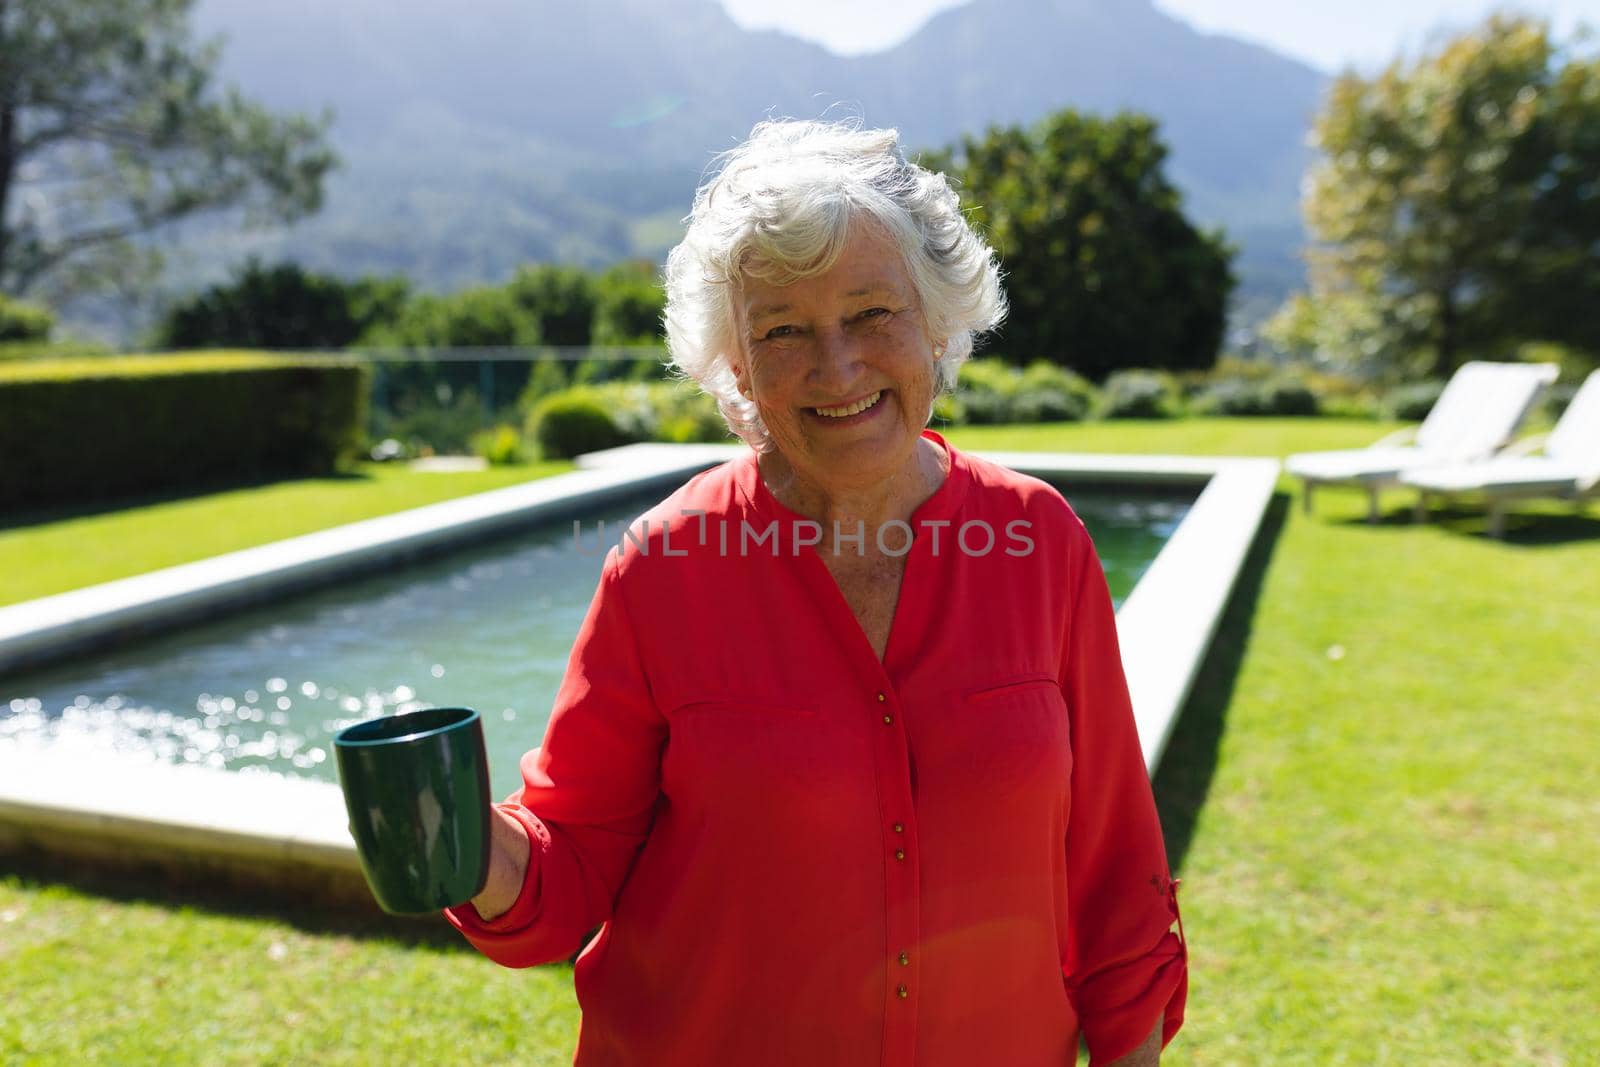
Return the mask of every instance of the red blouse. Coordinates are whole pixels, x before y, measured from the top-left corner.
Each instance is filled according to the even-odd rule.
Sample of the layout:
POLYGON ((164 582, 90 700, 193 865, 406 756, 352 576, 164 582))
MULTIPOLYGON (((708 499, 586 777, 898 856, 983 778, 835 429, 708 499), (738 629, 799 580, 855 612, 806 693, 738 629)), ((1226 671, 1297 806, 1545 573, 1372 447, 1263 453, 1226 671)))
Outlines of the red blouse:
POLYGON ((482 922, 469 904, 446 915, 489 958, 513 968, 568 958, 598 925, 573 977, 582 1014, 576 1064, 882 1067, 1073 1064, 1081 1028, 1097 1065, 1133 1050, 1161 1020, 1165 1043, 1181 1025, 1188 981, 1175 897, 1121 667, 1111 600, 1087 531, 1053 487, 956 451, 928 432, 951 455, 950 475, 902 529, 885 530, 884 548, 909 554, 886 654, 880 663, 812 543, 827 532, 783 507, 764 487, 753 453, 696 477, 635 524, 636 535, 609 554, 540 748, 523 757, 524 788, 505 805, 528 829, 533 854, 518 902, 496 922, 482 922))

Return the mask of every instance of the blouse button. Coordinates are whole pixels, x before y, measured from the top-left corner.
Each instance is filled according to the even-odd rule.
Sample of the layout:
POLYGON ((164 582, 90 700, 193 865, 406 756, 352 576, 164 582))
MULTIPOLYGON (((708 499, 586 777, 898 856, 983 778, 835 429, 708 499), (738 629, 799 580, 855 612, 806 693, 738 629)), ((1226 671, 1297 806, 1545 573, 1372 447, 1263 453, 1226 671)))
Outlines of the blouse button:
POLYGON ((907 998, 909 994, 907 986, 901 983, 896 990, 898 996, 902 999, 907 998))
POLYGON ((904 831, 904 827, 903 823, 897 822, 893 824, 893 831, 897 833, 901 833, 904 831))
POLYGON ((884 715, 883 720, 884 724, 888 725, 892 724, 893 720, 892 715, 884 715))
POLYGON ((881 703, 886 701, 886 695, 883 691, 876 692, 876 700, 881 703))
POLYGON ((903 952, 900 953, 898 959, 901 966, 909 966, 909 953, 903 952))
POLYGON ((904 850, 899 850, 897 849, 894 854, 896 859, 903 861, 905 858, 905 854, 904 850))

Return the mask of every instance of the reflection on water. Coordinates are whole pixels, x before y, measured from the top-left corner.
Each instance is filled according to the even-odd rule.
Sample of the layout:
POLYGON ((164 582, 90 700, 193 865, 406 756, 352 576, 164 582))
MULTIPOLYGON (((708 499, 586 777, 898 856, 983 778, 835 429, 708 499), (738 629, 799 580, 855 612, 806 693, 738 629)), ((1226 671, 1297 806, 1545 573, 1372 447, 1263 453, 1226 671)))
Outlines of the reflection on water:
MULTIPOLYGON (((159 762, 198 764, 252 773, 280 773, 334 780, 331 737, 351 722, 426 706, 467 705, 483 713, 494 791, 503 796, 517 787, 519 755, 538 744, 575 635, 598 578, 601 561, 594 523, 604 520, 611 532, 652 502, 642 499, 587 518, 580 550, 568 523, 461 551, 0 682, 0 746, 117 753, 159 762)), ((1116 600, 1120 603, 1185 514, 1192 498, 1095 490, 1067 494, 1095 538, 1116 600)))

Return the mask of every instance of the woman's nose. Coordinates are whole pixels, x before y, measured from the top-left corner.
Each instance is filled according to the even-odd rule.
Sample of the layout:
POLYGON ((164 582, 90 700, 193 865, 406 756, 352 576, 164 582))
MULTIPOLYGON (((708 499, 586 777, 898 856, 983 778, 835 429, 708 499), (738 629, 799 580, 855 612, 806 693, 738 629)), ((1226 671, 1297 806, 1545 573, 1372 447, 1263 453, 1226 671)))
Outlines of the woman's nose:
POLYGON ((813 383, 822 389, 842 392, 852 385, 859 375, 861 368, 857 346, 845 330, 835 327, 820 329, 816 334, 815 359, 811 374, 813 383))

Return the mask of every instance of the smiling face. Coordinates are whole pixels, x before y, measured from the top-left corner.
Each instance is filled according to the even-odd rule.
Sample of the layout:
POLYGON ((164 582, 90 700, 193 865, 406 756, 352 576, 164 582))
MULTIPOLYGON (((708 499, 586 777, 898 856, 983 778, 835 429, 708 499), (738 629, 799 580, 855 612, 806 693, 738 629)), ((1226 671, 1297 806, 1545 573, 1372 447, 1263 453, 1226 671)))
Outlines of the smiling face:
POLYGON ((868 489, 916 471, 918 443, 936 392, 935 357, 916 290, 896 245, 878 226, 858 223, 852 226, 840 256, 828 271, 781 286, 749 278, 735 304, 743 347, 734 369, 740 392, 755 403, 780 459, 805 486, 826 494, 868 489))

